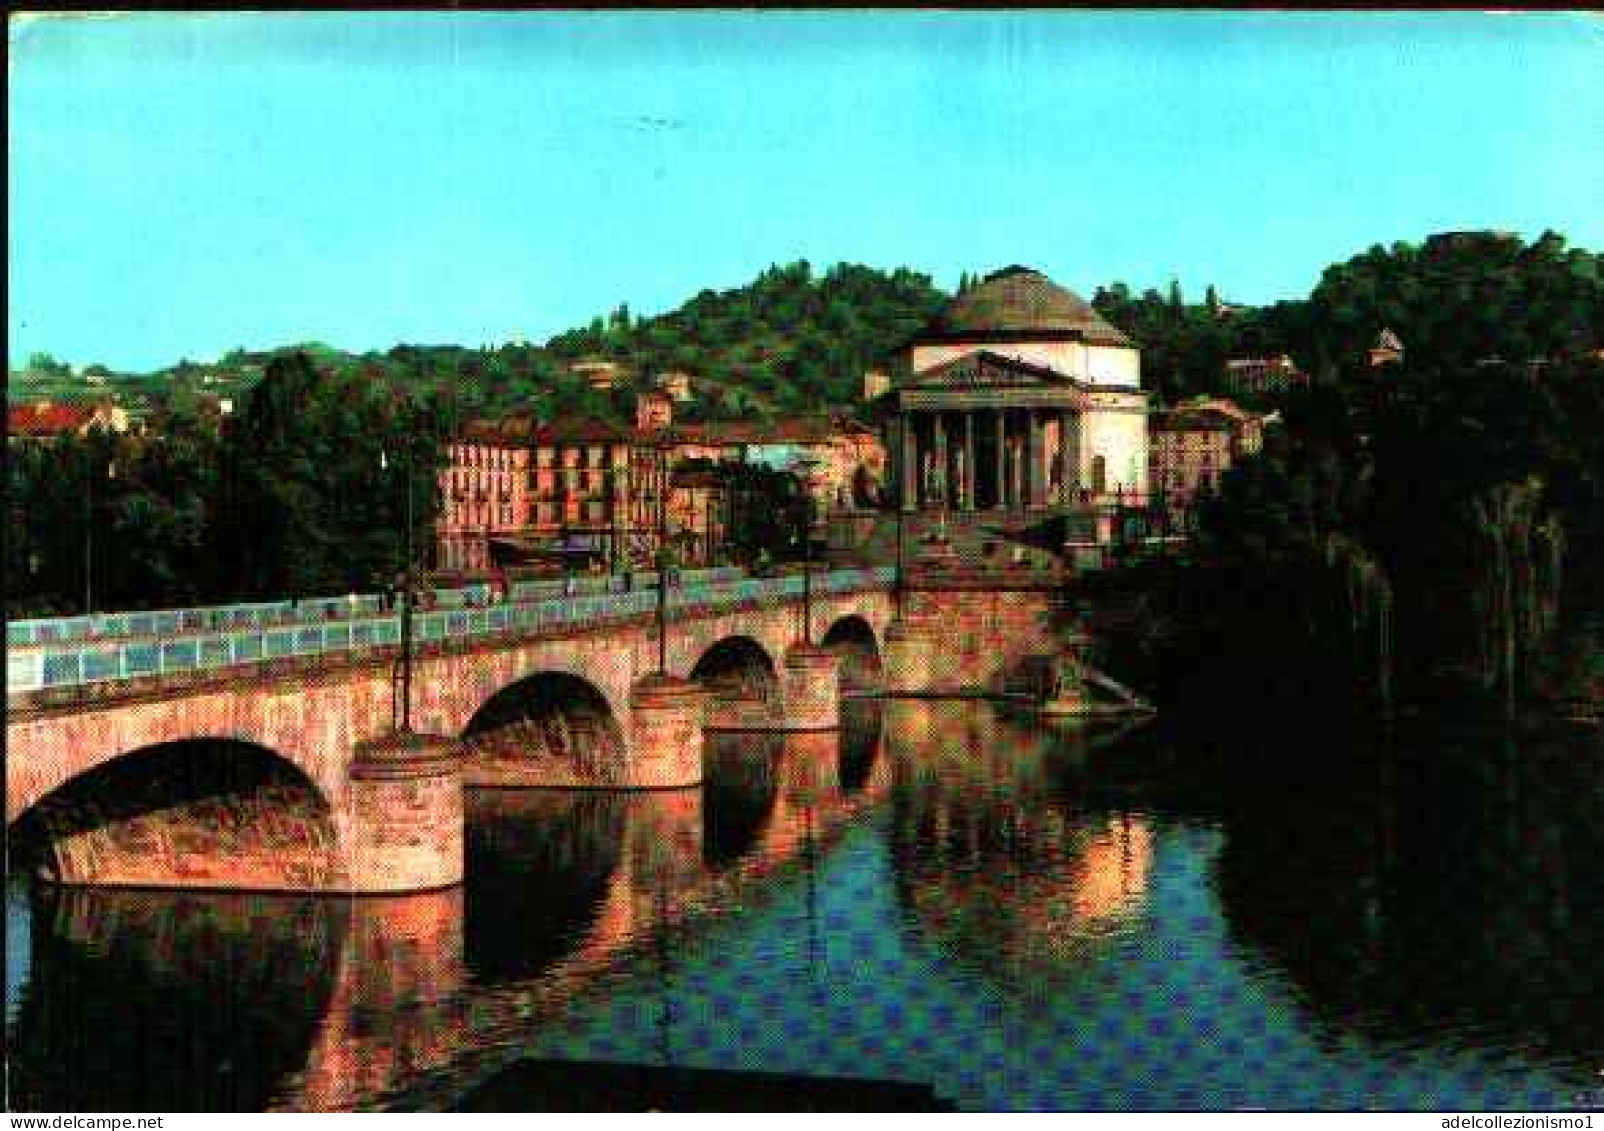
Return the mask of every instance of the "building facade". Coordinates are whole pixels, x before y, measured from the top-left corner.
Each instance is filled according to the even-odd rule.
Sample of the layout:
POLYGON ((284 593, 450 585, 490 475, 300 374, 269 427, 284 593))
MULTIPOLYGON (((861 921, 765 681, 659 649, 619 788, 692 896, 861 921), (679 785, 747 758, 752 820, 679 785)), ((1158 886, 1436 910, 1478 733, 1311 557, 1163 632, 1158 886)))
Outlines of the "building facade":
POLYGON ((1308 386, 1309 376, 1301 371, 1289 355, 1283 354, 1275 357, 1263 358, 1237 358, 1226 361, 1223 378, 1226 389, 1236 395, 1281 394, 1308 386))
POLYGON ((477 421, 469 424, 447 446, 447 467, 440 475, 441 503, 437 527, 439 568, 451 570, 482 570, 491 566, 490 545, 496 539, 515 537, 529 525, 529 491, 532 448, 531 439, 539 424, 526 415, 495 422, 477 421))
POLYGON ((1147 394, 1141 387, 1139 349, 1082 299, 1033 270, 1015 266, 996 273, 952 301, 908 346, 909 375, 896 382, 881 400, 887 415, 892 488, 904 511, 1039 511, 1055 507, 1141 501, 1147 496, 1147 394))
POLYGON ((1225 472, 1238 461, 1263 449, 1264 427, 1272 419, 1250 412, 1226 399, 1199 397, 1152 415, 1149 422, 1150 485, 1155 500, 1161 500, 1173 523, 1182 525, 1200 493, 1216 491, 1225 472))
POLYGON ((719 468, 754 461, 801 474, 821 514, 831 508, 870 504, 885 469, 885 451, 875 430, 844 416, 799 418, 770 425, 731 423, 675 425, 670 394, 653 389, 638 399, 634 428, 591 419, 544 424, 526 415, 469 424, 448 446, 449 465, 441 476, 438 565, 447 570, 480 571, 504 563, 649 562, 665 537, 674 537, 680 550, 698 565, 713 559, 726 541, 728 481, 719 468))
POLYGON ((527 538, 537 543, 563 545, 604 553, 625 546, 630 525, 630 458, 633 436, 631 431, 596 419, 541 425, 535 430, 531 446, 532 462, 527 538))
POLYGON ((692 400, 693 394, 690 374, 682 371, 669 371, 658 375, 655 382, 655 388, 667 394, 675 401, 683 402, 692 400))

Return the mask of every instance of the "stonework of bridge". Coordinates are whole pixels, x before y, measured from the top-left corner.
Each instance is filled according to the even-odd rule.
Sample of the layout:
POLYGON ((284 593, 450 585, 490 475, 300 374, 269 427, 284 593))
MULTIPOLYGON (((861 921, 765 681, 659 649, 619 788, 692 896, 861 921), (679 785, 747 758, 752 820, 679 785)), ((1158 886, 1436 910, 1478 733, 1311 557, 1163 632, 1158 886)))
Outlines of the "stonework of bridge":
POLYGON ((392 650, 158 681, 99 687, 79 700, 11 695, 8 709, 7 825, 28 822, 41 874, 62 884, 397 894, 446 888, 463 879, 464 787, 683 788, 701 783, 704 728, 828 731, 838 725, 842 689, 914 694, 993 693, 1016 686, 1054 645, 1042 591, 914 591, 897 600, 885 587, 815 596, 812 613, 817 645, 804 641, 802 602, 785 600, 677 610, 668 624, 666 670, 658 671, 658 635, 652 617, 634 617, 561 631, 427 644, 413 662, 412 734, 395 735, 392 650))
MULTIPOLYGON (((1085 737, 1053 738, 1042 728, 955 712, 946 704, 892 700, 849 705, 841 730, 717 736, 708 743, 709 774, 703 788, 623 796, 569 791, 485 790, 469 794, 469 883, 432 893, 351 900, 177 892, 155 899, 116 890, 67 889, 33 920, 34 978, 89 994, 99 967, 138 977, 149 994, 112 996, 112 1040, 127 1042, 198 977, 215 983, 199 1013, 225 1029, 199 1059, 222 1063, 244 1046, 263 1056, 262 1036, 230 1022, 263 1008, 262 1031, 293 1031, 251 1090, 229 1093, 234 1107, 255 1110, 454 1110, 462 1095, 527 1054, 532 1033, 634 978, 649 977, 668 937, 693 937, 759 893, 812 881, 842 838, 891 798, 889 845, 908 857, 898 899, 925 931, 953 931, 962 911, 997 906, 996 883, 1025 884, 1031 897, 1003 936, 1012 942, 998 961, 1054 961, 1075 967, 1143 906, 1150 868, 1151 838, 1145 824, 1062 804, 1036 808, 1065 773, 1084 773, 1085 737), (294 970, 306 990, 286 1000, 274 971, 294 970), (568 892, 564 907, 526 898, 530 890, 568 892), (1003 854, 1015 868, 977 869, 977 862, 1003 854), (195 966, 201 946, 214 960, 195 966)), ((29 1061, 12 1071, 27 1093, 42 1061, 71 1079, 76 1058, 107 1056, 106 1048, 86 1049, 41 1003, 52 997, 34 994, 17 1019, 29 1061)), ((227 1080, 203 1063, 202 1080, 227 1080)))
MULTIPOLYGON (((255 967, 273 963, 313 971, 305 998, 275 1007, 305 1017, 305 1046, 285 1053, 287 1073, 267 1095, 236 1098, 270 1110, 348 1111, 440 1074, 449 1079, 483 1078, 508 1058, 533 1017, 548 1016, 653 951, 663 932, 706 922, 759 883, 813 865, 862 814, 888 796, 892 772, 878 724, 871 733, 849 738, 843 732, 805 731, 743 737, 741 758, 762 762, 760 796, 742 798, 759 816, 727 862, 711 852, 704 789, 658 791, 626 800, 594 797, 614 819, 585 824, 576 816, 589 799, 573 792, 492 790, 474 794, 475 862, 510 883, 528 882, 531 853, 520 838, 547 828, 574 830, 589 851, 610 861, 593 905, 568 912, 582 926, 565 952, 551 961, 520 955, 500 962, 474 951, 488 945, 475 930, 471 888, 340 902, 295 897, 173 892, 165 902, 113 890, 67 889, 36 929, 35 954, 50 964, 65 950, 98 954, 113 950, 153 988, 179 983, 197 931, 212 931, 210 947, 231 957, 202 976, 230 969, 254 987, 268 981, 255 967), (864 765, 863 779, 843 787, 845 761, 864 765)), ((496 910, 515 915, 526 905, 532 928, 526 933, 499 922, 497 936, 535 934, 555 910, 528 900, 496 910)), ((83 1050, 57 1047, 35 1052, 71 1059, 83 1050)), ((47 969, 41 977, 72 976, 47 969)))

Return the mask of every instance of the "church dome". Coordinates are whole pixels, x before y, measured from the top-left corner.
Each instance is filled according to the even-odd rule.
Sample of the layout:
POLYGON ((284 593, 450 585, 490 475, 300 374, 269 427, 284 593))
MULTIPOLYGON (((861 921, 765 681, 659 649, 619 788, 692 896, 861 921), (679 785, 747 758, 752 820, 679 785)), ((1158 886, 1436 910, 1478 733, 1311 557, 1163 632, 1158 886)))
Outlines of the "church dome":
POLYGON ((919 335, 919 342, 961 341, 994 342, 1023 341, 1083 341, 1096 345, 1133 346, 1129 338, 1099 315, 1089 303, 1036 270, 1015 265, 989 275, 980 284, 952 299, 919 335))

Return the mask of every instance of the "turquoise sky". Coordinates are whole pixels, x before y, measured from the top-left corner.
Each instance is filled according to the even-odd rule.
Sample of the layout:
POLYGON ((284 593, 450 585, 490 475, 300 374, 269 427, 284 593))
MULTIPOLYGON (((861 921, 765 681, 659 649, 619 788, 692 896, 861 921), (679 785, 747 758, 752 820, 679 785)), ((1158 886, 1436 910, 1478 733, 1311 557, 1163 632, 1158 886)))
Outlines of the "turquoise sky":
POLYGON ((74 362, 141 368, 312 338, 354 350, 420 343, 539 340, 625 301, 638 313, 670 308, 702 288, 739 285, 769 264, 802 258, 918 268, 950 288, 960 272, 1025 262, 1086 293, 1112 279, 1162 287, 1173 274, 1195 295, 1211 280, 1234 300, 1303 296, 1326 264, 1379 243, 1455 228, 1557 229, 1584 246, 1604 247, 1604 21, 1585 15, 1170 13, 706 13, 244 14, 14 20, 9 29, 10 340, 13 358, 42 349, 74 362))

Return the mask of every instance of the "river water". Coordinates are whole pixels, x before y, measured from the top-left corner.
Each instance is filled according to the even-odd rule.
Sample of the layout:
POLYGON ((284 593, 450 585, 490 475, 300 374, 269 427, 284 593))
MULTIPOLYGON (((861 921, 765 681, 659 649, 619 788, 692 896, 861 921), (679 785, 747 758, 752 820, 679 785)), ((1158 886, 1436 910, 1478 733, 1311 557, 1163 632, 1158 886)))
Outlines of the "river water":
POLYGON ((575 1103, 574 1096, 508 1088, 530 1059, 757 1071, 928 1085, 939 1104, 965 1109, 1548 1109, 1604 1106, 1604 772, 1597 724, 1560 720, 1513 736, 1444 725, 1406 729, 1383 746, 1322 738, 1318 725, 1288 739, 1212 739, 1054 725, 984 702, 854 701, 841 735, 710 735, 703 789, 639 795, 484 790, 469 795, 468 881, 458 890, 409 898, 361 899, 50 890, 13 878, 7 888, 7 1029, 12 1107, 50 1110, 403 1109, 575 1103))

